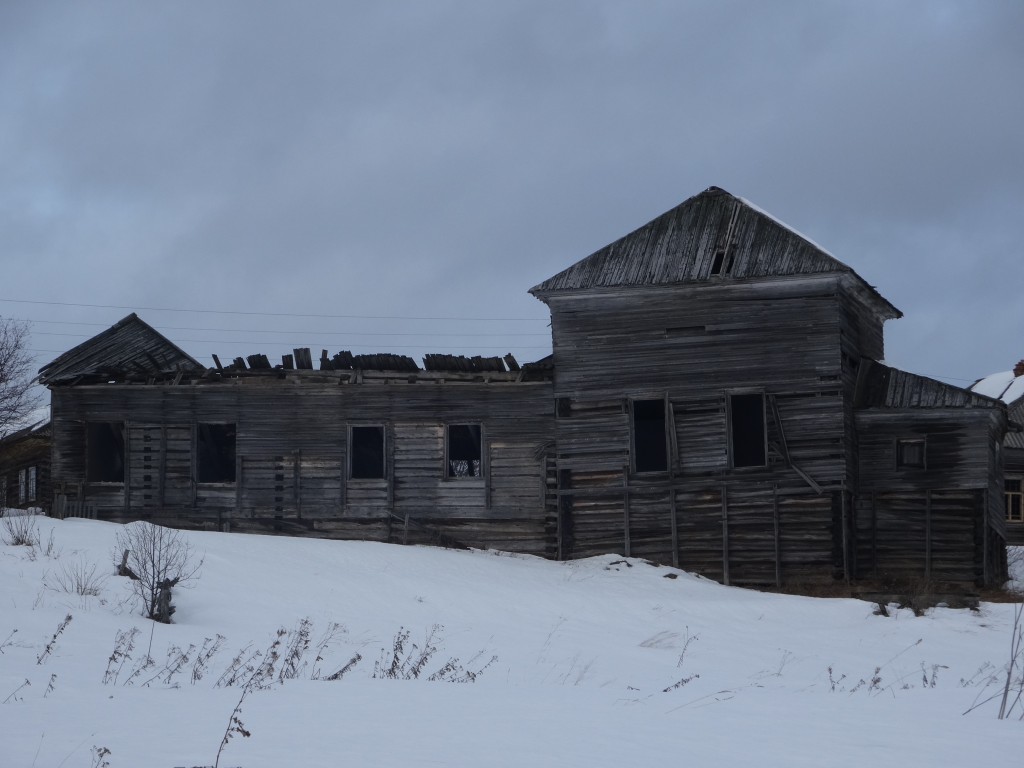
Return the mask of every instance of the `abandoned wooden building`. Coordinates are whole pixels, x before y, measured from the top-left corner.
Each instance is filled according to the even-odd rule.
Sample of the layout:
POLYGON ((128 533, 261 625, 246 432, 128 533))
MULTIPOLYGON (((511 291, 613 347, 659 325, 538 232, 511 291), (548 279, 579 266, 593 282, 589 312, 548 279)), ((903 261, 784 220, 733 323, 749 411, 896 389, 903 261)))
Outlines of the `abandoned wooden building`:
MULTIPOLYGON (((1002 458, 1005 476, 1005 512, 1007 543, 1020 546, 1024 544, 1024 430, 1016 428, 1007 431, 1002 447, 1002 458)), ((1024 360, 1020 360, 1011 371, 993 374, 977 381, 970 389, 974 392, 997 398, 1006 404, 1011 422, 1015 425, 1024 425, 1024 360)))
POLYGON ((530 289, 550 309, 553 354, 523 367, 513 359, 427 356, 423 369, 407 357, 323 353, 316 367, 308 349, 298 349, 276 366, 261 354, 205 368, 133 314, 39 371, 52 396, 53 476, 57 492, 109 520, 147 519, 178 526, 396 541, 449 541, 567 559, 614 552, 668 563, 729 583, 764 584, 840 578, 928 579, 937 583, 993 583, 1005 578, 1005 522, 1000 445, 1010 424, 1002 401, 883 366, 883 323, 901 313, 849 267, 748 202, 714 186, 530 289))
POLYGON ((13 432, 0 440, 0 509, 29 509, 34 508, 49 509, 51 504, 50 479, 51 447, 50 435, 51 429, 49 420, 44 420, 13 432))

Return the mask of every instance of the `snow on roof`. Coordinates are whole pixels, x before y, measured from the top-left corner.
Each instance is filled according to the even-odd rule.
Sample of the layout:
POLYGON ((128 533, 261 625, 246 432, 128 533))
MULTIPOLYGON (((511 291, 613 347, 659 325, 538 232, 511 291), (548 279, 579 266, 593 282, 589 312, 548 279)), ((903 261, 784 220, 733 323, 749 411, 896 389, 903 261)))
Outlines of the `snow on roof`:
POLYGON ((970 390, 978 394, 998 399, 1008 404, 1015 402, 1024 396, 1024 376, 1015 376, 1012 370, 989 375, 981 379, 971 386, 970 390))
POLYGON ((740 201, 753 210, 762 215, 809 243, 823 253, 833 258, 837 258, 833 254, 814 240, 793 227, 782 221, 775 216, 753 203, 749 200, 742 197, 736 196, 740 201))

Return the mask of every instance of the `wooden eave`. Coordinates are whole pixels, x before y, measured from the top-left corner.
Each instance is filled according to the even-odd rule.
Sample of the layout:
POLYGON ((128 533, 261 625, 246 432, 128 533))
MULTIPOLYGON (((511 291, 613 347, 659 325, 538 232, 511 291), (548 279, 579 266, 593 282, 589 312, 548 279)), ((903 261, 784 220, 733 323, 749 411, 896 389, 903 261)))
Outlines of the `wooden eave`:
POLYGON ((854 403, 856 409, 928 409, 932 408, 991 409, 1006 414, 1006 406, 1001 401, 923 376, 903 371, 872 360, 862 359, 860 366, 854 403))

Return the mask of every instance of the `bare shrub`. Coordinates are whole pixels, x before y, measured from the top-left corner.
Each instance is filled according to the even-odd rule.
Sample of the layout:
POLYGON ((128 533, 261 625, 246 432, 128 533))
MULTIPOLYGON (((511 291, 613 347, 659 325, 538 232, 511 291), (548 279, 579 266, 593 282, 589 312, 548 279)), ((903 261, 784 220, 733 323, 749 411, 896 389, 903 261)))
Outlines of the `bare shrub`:
POLYGON ((185 584, 197 578, 203 563, 202 557, 197 558, 190 544, 180 531, 159 526, 143 521, 137 521, 124 526, 116 535, 116 545, 115 562, 122 562, 123 553, 127 552, 126 566, 134 577, 132 584, 135 595, 142 602, 144 615, 148 618, 170 624, 170 617, 174 610, 170 603, 170 591, 172 587, 185 584))
POLYGON ((2 519, 2 535, 4 543, 11 546, 27 546, 34 549, 40 545, 40 540, 36 516, 32 514, 12 514, 13 510, 8 510, 2 519))
POLYGON ((88 563, 84 558, 79 557, 69 562, 62 563, 60 569, 48 575, 46 581, 48 587, 56 591, 83 596, 99 596, 108 576, 102 573, 97 573, 97 565, 88 563))

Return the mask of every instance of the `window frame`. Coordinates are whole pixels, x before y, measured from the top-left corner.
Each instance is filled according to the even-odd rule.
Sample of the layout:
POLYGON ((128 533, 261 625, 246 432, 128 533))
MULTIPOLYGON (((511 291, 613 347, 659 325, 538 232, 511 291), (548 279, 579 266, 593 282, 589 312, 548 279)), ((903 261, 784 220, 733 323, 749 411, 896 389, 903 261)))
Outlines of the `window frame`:
POLYGON ((1009 523, 1024 523, 1024 477, 1020 476, 1012 475, 1004 479, 1004 493, 1006 521, 1009 523), (1017 513, 1015 517, 1011 515, 1012 500, 1016 499, 1017 513), (1017 487, 1013 491, 1009 487, 1009 483, 1016 483, 1017 487))
POLYGON ((386 425, 381 423, 369 423, 365 424, 348 424, 347 445, 347 479, 359 482, 364 481, 379 481, 388 479, 388 464, 387 460, 388 440, 386 425), (355 442, 355 430, 363 430, 366 429, 379 429, 381 437, 380 458, 381 474, 372 476, 356 475, 354 462, 355 454, 354 448, 355 442))
POLYGON ((233 485, 237 480, 237 422, 219 421, 196 421, 195 427, 194 472, 196 483, 202 485, 233 485), (203 447, 202 429, 206 427, 231 427, 233 430, 230 454, 230 465, 223 462, 223 466, 230 466, 230 479, 221 478, 211 479, 203 472, 204 464, 202 460, 203 447))
POLYGON ((637 396, 628 398, 630 469, 633 474, 644 475, 654 475, 666 473, 670 471, 672 460, 672 449, 670 437, 670 422, 669 405, 667 395, 663 395, 651 397, 637 396), (660 403, 662 407, 662 416, 661 420, 663 444, 663 465, 653 469, 639 468, 637 460, 640 456, 637 446, 637 429, 636 406, 640 403, 660 403))
MULTIPOLYGON (((444 443, 443 448, 444 456, 443 479, 460 482, 467 481, 480 481, 487 477, 488 471, 485 448, 486 442, 486 434, 483 422, 462 421, 458 422, 444 423, 444 443), (452 473, 451 442, 451 431, 452 427, 466 427, 471 428, 476 427, 479 431, 477 440, 479 457, 479 474, 456 475, 452 473)), ((468 459, 471 468, 473 459, 468 459)))
POLYGON ((127 429, 124 421, 112 420, 97 420, 85 422, 85 482, 91 484, 124 485, 126 476, 127 464, 127 429), (95 430, 102 425, 112 429, 112 434, 118 437, 120 452, 121 471, 119 479, 112 479, 114 473, 110 473, 110 477, 105 476, 109 473, 100 473, 95 471, 104 468, 97 465, 97 461, 93 459, 94 451, 100 449, 92 444, 96 437, 95 430), (97 477, 96 474, 103 474, 103 477, 97 477))
POLYGON ((34 502, 38 500, 38 471, 37 466, 33 465, 28 467, 27 472, 27 481, 28 485, 27 498, 27 502, 34 502))
POLYGON ((907 438, 896 438, 894 442, 894 462, 895 468, 903 470, 908 469, 927 470, 927 439, 924 437, 909 437, 907 438), (903 449, 920 445, 920 462, 907 460, 904 456, 903 449))
POLYGON ((755 470, 767 468, 769 464, 767 406, 767 395, 764 389, 743 389, 727 391, 726 396, 728 460, 730 470, 755 470), (737 422, 734 413, 734 399, 755 397, 760 400, 761 423, 761 462, 738 464, 736 460, 737 422))

